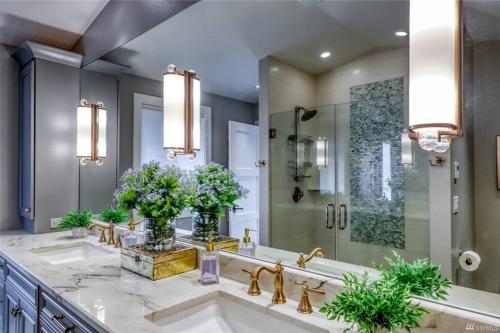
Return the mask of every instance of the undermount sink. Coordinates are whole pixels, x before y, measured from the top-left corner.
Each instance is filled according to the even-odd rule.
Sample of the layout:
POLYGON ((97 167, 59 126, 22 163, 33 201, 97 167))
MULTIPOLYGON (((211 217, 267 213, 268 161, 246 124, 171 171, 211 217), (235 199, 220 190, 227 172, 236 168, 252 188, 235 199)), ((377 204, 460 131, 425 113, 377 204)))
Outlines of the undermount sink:
POLYGON ((42 259, 53 265, 65 264, 84 260, 89 258, 113 253, 112 251, 101 247, 99 247, 87 242, 82 241, 74 243, 61 245, 44 247, 33 249, 31 251, 42 259))
POLYGON ((303 322, 283 314, 271 311, 266 307, 258 305, 224 292, 219 291, 204 296, 197 299, 180 304, 171 308, 158 311, 144 317, 166 332, 187 333, 234 333, 285 332, 289 333, 324 332, 329 332, 320 327, 303 322))

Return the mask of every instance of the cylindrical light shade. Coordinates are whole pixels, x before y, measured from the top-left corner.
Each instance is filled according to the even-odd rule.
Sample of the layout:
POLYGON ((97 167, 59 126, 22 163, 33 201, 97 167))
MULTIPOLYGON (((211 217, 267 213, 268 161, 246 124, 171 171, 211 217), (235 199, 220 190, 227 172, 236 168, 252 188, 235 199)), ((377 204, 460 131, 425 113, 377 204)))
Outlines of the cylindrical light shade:
POLYGON ((178 152, 182 152, 184 148, 185 133, 184 132, 185 115, 184 104, 185 99, 184 82, 184 76, 180 74, 168 72, 164 74, 164 93, 163 97, 164 107, 163 119, 164 125, 164 132, 163 137, 165 149, 172 150, 178 152))
POLYGON ((81 105, 77 107, 77 157, 82 158, 90 158, 91 154, 92 138, 92 134, 91 130, 92 126, 92 110, 90 105, 81 105))
POLYGON ((316 142, 317 157, 316 162, 318 168, 326 168, 328 165, 328 143, 327 139, 323 137, 319 137, 316 142))
POLYGON ((410 36, 409 59, 409 127, 412 132, 417 134, 419 142, 424 149, 437 151, 444 148, 434 149, 436 145, 449 145, 449 139, 460 131, 460 54, 461 35, 460 16, 460 0, 410 0, 410 36), (442 136, 446 139, 441 141, 442 136))
POLYGON ((168 70, 164 75, 164 110, 163 114, 164 128, 164 149, 174 154, 188 154, 192 156, 201 149, 200 107, 200 100, 201 96, 200 85, 200 81, 196 77, 194 72, 178 72, 173 65, 170 65, 168 70))
POLYGON ((96 154, 99 159, 102 159, 106 157, 107 153, 106 127, 107 125, 107 111, 102 108, 97 108, 97 134, 98 132, 96 145, 97 149, 96 154))
POLYGON ((89 104, 83 99, 81 103, 77 108, 77 155, 83 165, 90 161, 96 161, 101 164, 107 153, 106 133, 107 119, 107 112, 103 107, 102 103, 94 104, 89 104))
POLYGON ((201 93, 200 88, 200 79, 193 79, 193 83, 192 87, 193 89, 192 93, 193 103, 193 111, 192 109, 193 114, 192 123, 193 123, 192 130, 192 149, 198 152, 201 148, 201 130, 200 123, 201 119, 200 108, 201 108, 200 101, 200 97, 201 93))

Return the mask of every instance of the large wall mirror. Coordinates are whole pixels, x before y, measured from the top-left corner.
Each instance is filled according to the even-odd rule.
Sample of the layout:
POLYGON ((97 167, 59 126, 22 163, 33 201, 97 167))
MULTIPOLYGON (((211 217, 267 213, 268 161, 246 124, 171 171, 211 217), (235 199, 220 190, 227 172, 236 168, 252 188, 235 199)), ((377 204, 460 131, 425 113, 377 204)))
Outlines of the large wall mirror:
MULTIPOLYGON (((448 177, 451 188, 442 200, 449 202, 457 195, 460 204, 456 213, 446 211, 452 227, 447 231, 452 244, 440 265, 451 266, 445 274, 455 284, 446 303, 500 316, 500 273, 497 263, 500 253, 500 193, 496 186, 497 159, 496 135, 500 135, 496 117, 498 75, 494 74, 498 65, 500 5, 486 1, 465 1, 464 6, 463 80, 464 92, 463 123, 464 135, 454 141, 442 167, 433 166, 436 155, 424 151, 408 138, 409 106, 409 1, 251 1, 223 2, 201 1, 127 43, 85 68, 88 90, 102 93, 109 79, 113 82, 115 106, 111 105, 109 170, 80 167, 80 206, 98 211, 110 203, 121 174, 128 169, 151 160, 173 163, 185 169, 214 161, 236 172, 246 170, 242 183, 250 192, 237 209, 228 211, 220 229, 223 235, 241 238, 246 227, 257 231, 249 236, 257 243, 256 258, 271 261, 282 260, 286 265, 335 277, 347 272, 368 272, 376 278, 373 262, 383 264, 395 252, 408 261, 433 257, 432 252, 439 244, 431 242, 435 221, 431 213, 433 177, 448 177), (170 162, 162 149, 162 76, 169 64, 196 71, 201 81, 202 129, 202 152, 194 162, 183 158, 170 162), (482 258, 479 268, 469 273, 458 266, 459 252, 468 250, 477 252, 482 258), (323 256, 314 256, 301 268, 297 261, 301 252, 307 255, 319 247, 323 256), (458 181, 454 170, 458 164, 460 175, 458 181)), ((180 219, 180 232, 190 233, 190 217, 187 212, 180 219)))

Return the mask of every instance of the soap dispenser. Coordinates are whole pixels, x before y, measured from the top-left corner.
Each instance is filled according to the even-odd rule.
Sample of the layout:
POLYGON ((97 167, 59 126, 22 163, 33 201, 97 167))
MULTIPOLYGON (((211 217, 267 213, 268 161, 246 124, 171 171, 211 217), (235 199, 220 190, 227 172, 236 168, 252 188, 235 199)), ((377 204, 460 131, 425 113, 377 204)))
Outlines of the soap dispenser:
POLYGON ((213 237, 210 234, 208 237, 208 242, 206 246, 206 250, 201 255, 201 275, 200 282, 203 284, 211 284, 219 282, 219 255, 217 251, 214 251, 213 237))
POLYGON ((251 256, 255 256, 255 242, 251 241, 249 233, 252 231, 256 232, 256 231, 249 228, 245 228, 244 231, 244 236, 239 246, 239 253, 244 255, 251 256))

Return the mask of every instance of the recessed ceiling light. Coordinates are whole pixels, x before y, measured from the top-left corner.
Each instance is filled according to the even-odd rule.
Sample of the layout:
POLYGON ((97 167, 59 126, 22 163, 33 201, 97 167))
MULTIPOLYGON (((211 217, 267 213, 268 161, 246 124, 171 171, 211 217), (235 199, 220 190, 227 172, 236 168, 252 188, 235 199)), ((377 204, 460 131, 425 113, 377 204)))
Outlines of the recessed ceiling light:
POLYGON ((275 66, 274 66, 270 68, 271 70, 271 71, 275 72, 279 71, 279 68, 275 66))
POLYGON ((323 52, 320 54, 321 59, 322 58, 326 58, 330 57, 331 53, 327 51, 323 52))
POLYGON ((395 32, 395 35, 399 37, 403 37, 407 36, 407 32, 403 31, 399 31, 395 32))
POLYGON ((260 87, 260 85, 256 85, 256 89, 259 89, 260 87))

